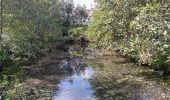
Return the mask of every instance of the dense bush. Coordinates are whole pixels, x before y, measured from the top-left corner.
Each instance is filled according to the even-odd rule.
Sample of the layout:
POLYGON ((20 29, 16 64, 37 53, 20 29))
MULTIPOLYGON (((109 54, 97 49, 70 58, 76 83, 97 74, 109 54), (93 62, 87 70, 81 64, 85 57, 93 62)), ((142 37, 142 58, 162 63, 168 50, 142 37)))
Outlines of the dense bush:
POLYGON ((59 41, 63 41, 64 43, 64 36, 68 36, 71 31, 73 34, 72 33, 69 37, 73 38, 77 38, 79 39, 81 38, 83 33, 81 32, 85 30, 85 27, 81 27, 74 29, 71 27, 83 26, 85 23, 88 17, 87 11, 85 6, 81 6, 79 5, 75 8, 73 1, 67 0, 62 1, 60 0, 42 0, 38 1, 32 0, 4 0, 0 2, 3 9, 0 9, 2 13, 2 17, 3 23, 1 22, 2 25, 0 26, 3 30, 1 31, 0 38, 0 53, 1 57, 0 58, 0 62, 7 61, 7 58, 9 58, 15 62, 27 61, 35 58, 39 56, 43 49, 47 47, 51 42, 55 43, 59 41), (69 32, 70 28, 72 30, 69 32))
POLYGON ((100 46, 108 48, 115 48, 120 49, 123 55, 127 56, 134 60, 135 61, 139 62, 139 64, 149 65, 153 65, 157 68, 163 68, 167 69, 169 68, 164 66, 168 66, 170 59, 170 18, 169 20, 170 14, 170 2, 166 1, 144 1, 140 0, 140 1, 141 2, 132 0, 124 1, 111 0, 107 1, 103 0, 99 0, 99 4, 97 8, 95 10, 91 19, 87 30, 88 36, 88 37, 97 42, 100 46))
POLYGON ((30 60, 36 58, 46 46, 49 42, 51 42, 60 38, 62 38, 61 33, 61 21, 54 19, 57 18, 57 17, 61 19, 60 15, 55 15, 51 8, 57 12, 58 11, 62 11, 58 8, 52 8, 55 6, 61 4, 58 2, 54 3, 56 4, 51 4, 52 1, 44 1, 22 0, 24 1, 16 0, 6 0, 2 2, 3 10, 3 23, 1 37, 1 44, 0 48, 2 52, 0 53, 3 55, 0 59, 0 63, 4 61, 4 59, 9 58, 15 62, 18 62, 30 60))
POLYGON ((85 32, 87 28, 86 26, 79 26, 81 27, 76 27, 72 28, 69 32, 70 34, 69 39, 76 41, 87 41, 87 36, 85 32))
POLYGON ((137 39, 137 45, 135 46, 141 46, 139 47, 135 47, 137 48, 139 53, 140 53, 140 60, 145 60, 145 57, 148 56, 149 58, 149 63, 162 66, 167 63, 169 55, 170 49, 169 50, 170 38, 170 24, 169 20, 170 12, 169 5, 155 5, 149 4, 142 8, 139 14, 131 23, 131 27, 133 32, 138 32, 138 34, 136 34, 131 38, 137 39))

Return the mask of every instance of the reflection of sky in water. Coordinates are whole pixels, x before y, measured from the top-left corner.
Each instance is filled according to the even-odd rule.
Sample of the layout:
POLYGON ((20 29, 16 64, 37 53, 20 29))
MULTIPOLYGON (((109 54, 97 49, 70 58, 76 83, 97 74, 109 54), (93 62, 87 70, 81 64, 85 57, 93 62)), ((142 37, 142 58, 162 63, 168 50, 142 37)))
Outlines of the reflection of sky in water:
POLYGON ((56 96, 54 96, 54 100, 91 100, 93 99, 92 95, 93 97, 93 90, 91 88, 90 82, 87 80, 91 78, 91 77, 94 72, 92 68, 90 67, 86 67, 84 71, 83 71, 79 74, 75 74, 71 76, 67 79, 64 80, 60 83, 59 88, 60 90, 56 92, 56 96))

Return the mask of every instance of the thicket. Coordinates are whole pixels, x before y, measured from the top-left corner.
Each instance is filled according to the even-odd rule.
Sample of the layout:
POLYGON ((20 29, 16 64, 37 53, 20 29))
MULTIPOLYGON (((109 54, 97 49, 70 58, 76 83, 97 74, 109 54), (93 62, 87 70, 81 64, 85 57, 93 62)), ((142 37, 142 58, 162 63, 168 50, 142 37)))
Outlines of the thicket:
POLYGON ((87 41, 87 36, 85 32, 86 31, 89 18, 89 14, 91 11, 91 9, 86 9, 86 8, 85 4, 84 6, 77 5, 73 10, 73 16, 72 16, 73 18, 71 19, 73 23, 68 31, 68 35, 67 39, 70 41, 76 42, 80 42, 83 41, 81 42, 85 41, 83 42, 87 41))
POLYGON ((61 27, 59 19, 54 19, 54 17, 60 17, 60 15, 55 15, 55 13, 57 13, 52 10, 58 11, 59 8, 55 8, 56 5, 59 5, 59 2, 57 3, 48 2, 48 0, 37 1, 33 0, 3 0, 1 5, 3 9, 1 12, 2 12, 2 31, 1 38, 0 57, 1 63, 11 60, 14 62, 18 62, 25 61, 36 58, 42 50, 46 45, 45 44, 54 39, 57 39, 61 37, 61 31, 60 27, 61 27))
POLYGON ((1 14, 1 18, 0 16, 1 21, 0 28, 1 26, 0 35, 0 92, 1 96, 5 95, 3 92, 5 91, 11 86, 15 83, 20 81, 20 79, 23 79, 23 74, 20 73, 26 73, 19 71, 19 69, 20 65, 24 63, 29 63, 34 60, 38 57, 43 54, 42 51, 45 50, 50 42, 55 42, 59 40, 62 40, 62 13, 61 13, 63 8, 62 7, 65 3, 58 0, 1 0, 0 4, 1 6, 0 12, 1 14))
POLYGON ((72 30, 76 27, 76 28, 82 26, 87 23, 86 22, 88 17, 88 11, 85 6, 83 6, 77 5, 75 8, 74 2, 71 0, 37 0, 39 1, 33 0, 1 0, 1 4, 0 4, 2 9, 0 9, 1 13, 1 24, 0 45, 0 63, 5 64, 3 63, 7 64, 11 62, 18 62, 27 61, 35 58, 39 56, 44 48, 45 48, 50 44, 48 43, 62 41, 64 40, 66 36, 70 37, 74 36, 71 31, 72 30))
POLYGON ((154 66, 155 69, 160 69, 164 70, 164 73, 169 74, 170 74, 170 66, 169 68, 170 62, 170 1, 168 0, 98 0, 98 5, 96 9, 94 11, 87 30, 89 40, 95 40, 98 44, 100 46, 103 48, 115 48, 120 51, 123 55, 127 56, 140 64, 154 66))
POLYGON ((51 45, 55 46, 59 43, 64 43, 66 38, 70 38, 74 34, 70 32, 73 28, 83 26, 86 22, 87 17, 88 19, 88 11, 85 6, 79 6, 81 5, 75 6, 72 0, 0 0, 0 15, 1 13, 0 20, 0 76, 0 93, 2 96, 2 92, 6 90, 15 83, 20 81, 26 76, 24 72, 19 69, 22 64, 26 64, 33 63, 33 60, 37 59, 38 57, 43 56, 44 52, 50 52, 51 45))

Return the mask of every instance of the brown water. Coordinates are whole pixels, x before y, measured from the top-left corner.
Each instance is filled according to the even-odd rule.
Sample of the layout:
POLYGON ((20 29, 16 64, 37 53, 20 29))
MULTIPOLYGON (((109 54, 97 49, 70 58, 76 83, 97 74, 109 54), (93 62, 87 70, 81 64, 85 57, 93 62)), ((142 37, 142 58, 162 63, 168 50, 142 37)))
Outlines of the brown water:
POLYGON ((78 45, 67 45, 60 47, 50 47, 53 49, 49 51, 51 52, 46 52, 44 57, 43 57, 34 64, 27 66, 22 67, 21 73, 17 73, 22 76, 22 81, 15 82, 9 89, 5 91, 8 96, 12 100, 16 99, 17 100, 170 100, 170 87, 164 83, 157 80, 157 74, 153 75, 154 71, 148 68, 143 68, 135 65, 125 60, 124 58, 120 57, 115 53, 111 51, 105 51, 98 49, 94 49, 93 45, 80 44, 78 45))

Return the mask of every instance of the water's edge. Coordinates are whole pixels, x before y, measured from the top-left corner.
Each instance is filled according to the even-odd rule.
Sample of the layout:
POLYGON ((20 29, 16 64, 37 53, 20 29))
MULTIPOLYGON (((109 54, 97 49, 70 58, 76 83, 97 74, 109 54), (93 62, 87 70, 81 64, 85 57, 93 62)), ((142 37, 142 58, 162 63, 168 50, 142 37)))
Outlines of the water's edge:
POLYGON ((170 99, 170 89, 168 85, 164 85, 164 83, 156 80, 157 76, 152 75, 153 70, 146 68, 139 67, 121 57, 112 51, 103 51, 99 49, 94 49, 93 44, 75 44, 73 45, 66 45, 58 47, 51 48, 50 52, 44 53, 47 54, 34 64, 27 66, 23 66, 17 74, 21 76, 22 81, 15 81, 14 85, 7 91, 5 91, 8 97, 12 99, 43 100, 41 99, 52 100, 50 99, 57 100, 125 100, 123 99, 132 100, 166 100, 170 99))

